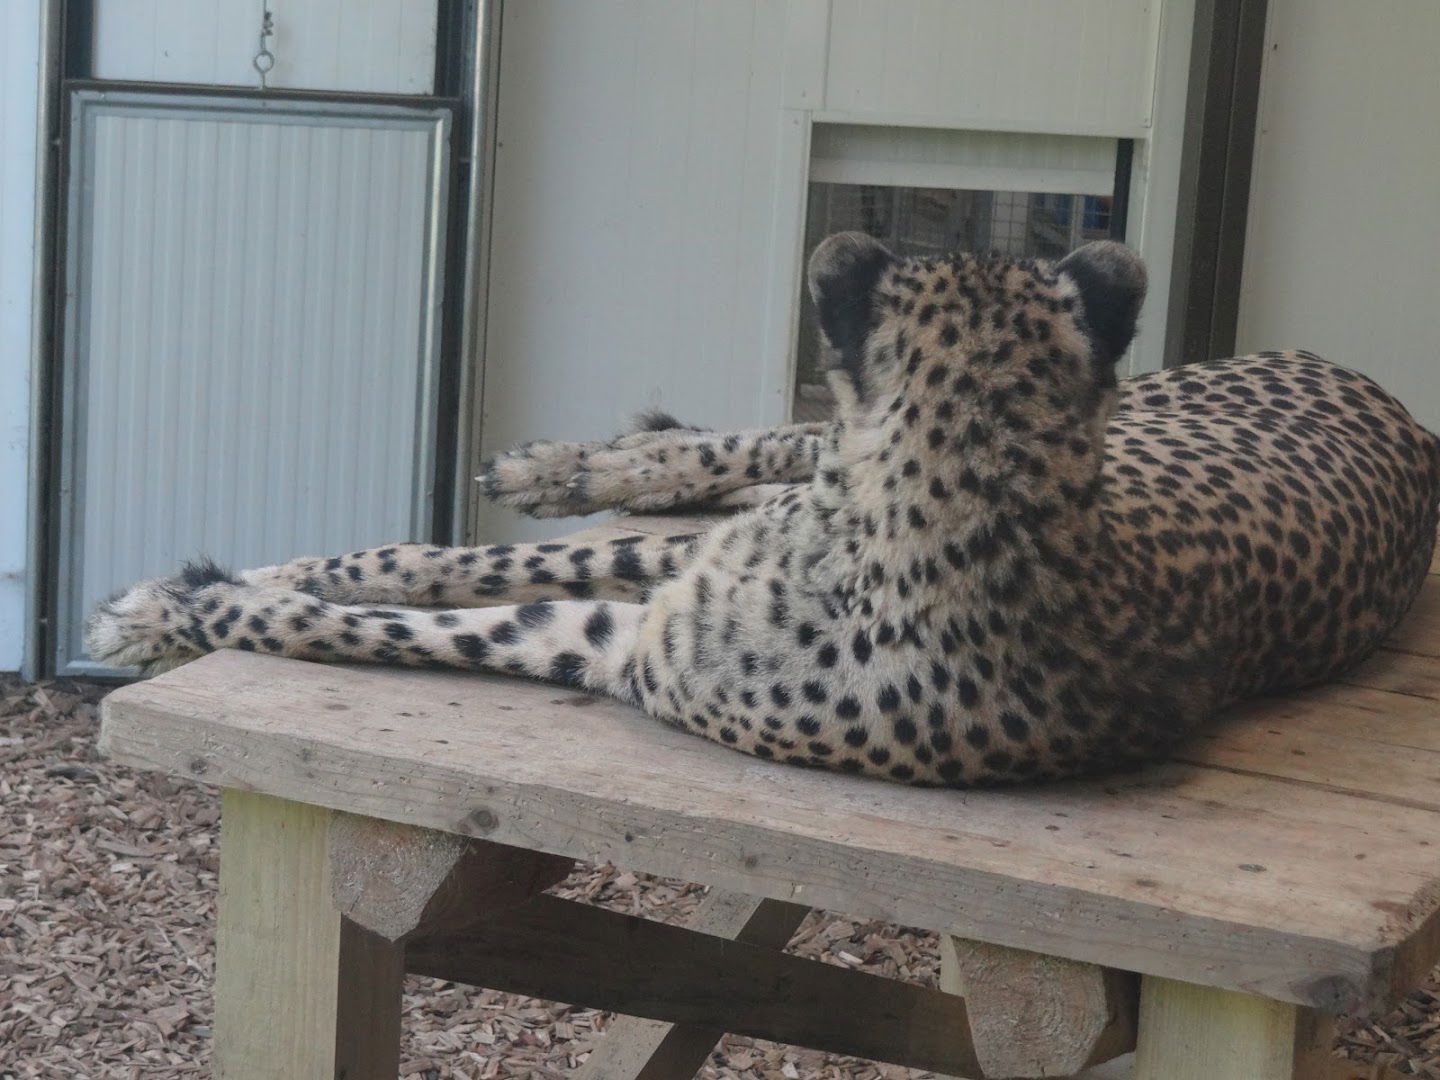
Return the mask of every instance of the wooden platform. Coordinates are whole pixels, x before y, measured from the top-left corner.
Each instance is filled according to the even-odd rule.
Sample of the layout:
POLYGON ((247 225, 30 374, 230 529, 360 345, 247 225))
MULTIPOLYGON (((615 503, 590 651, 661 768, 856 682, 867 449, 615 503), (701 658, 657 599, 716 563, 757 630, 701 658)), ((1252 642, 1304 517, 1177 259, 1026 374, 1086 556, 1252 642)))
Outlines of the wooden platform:
MULTIPOLYGON (((889 919, 971 940, 1187 984, 1249 994, 1322 1012, 1379 1009, 1419 982, 1440 956, 1440 576, 1432 575, 1407 624, 1381 653, 1336 685, 1246 707, 1207 728, 1173 763, 1083 783, 978 793, 921 790, 768 764, 663 726, 624 706, 533 683, 489 676, 323 666, 225 651, 111 695, 105 702, 102 747, 114 760, 290 801, 572 858, 602 861, 722 887, 731 892, 889 919)), ((1225 1070, 1193 1074, 1224 1080, 1225 1070)))

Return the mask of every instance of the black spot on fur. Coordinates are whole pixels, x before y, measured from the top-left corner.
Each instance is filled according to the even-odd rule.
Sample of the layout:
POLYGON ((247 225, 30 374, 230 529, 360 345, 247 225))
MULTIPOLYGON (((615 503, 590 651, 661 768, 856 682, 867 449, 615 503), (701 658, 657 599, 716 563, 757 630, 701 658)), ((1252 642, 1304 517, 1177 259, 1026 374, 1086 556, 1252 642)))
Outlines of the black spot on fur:
POLYGON ((475 663, 484 662, 489 652, 489 645, 477 634, 468 633, 455 635, 452 641, 457 651, 465 659, 475 663))
POLYGON ((584 632, 587 642, 594 648, 602 648, 610 641, 614 628, 614 620, 607 606, 600 606, 588 618, 584 628, 584 632))
POLYGON ((567 651, 557 654, 551 661, 548 674, 551 680, 567 686, 577 687, 581 685, 581 678, 586 666, 585 658, 576 653, 567 651))

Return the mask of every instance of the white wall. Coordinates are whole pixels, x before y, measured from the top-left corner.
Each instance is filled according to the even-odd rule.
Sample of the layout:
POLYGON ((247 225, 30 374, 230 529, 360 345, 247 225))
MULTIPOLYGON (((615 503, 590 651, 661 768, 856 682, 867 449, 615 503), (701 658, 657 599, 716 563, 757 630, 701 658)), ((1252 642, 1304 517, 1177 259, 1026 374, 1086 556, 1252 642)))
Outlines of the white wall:
MULTIPOLYGON (((788 400, 785 365, 789 302, 797 292, 807 124, 783 110, 786 81, 815 74, 786 48, 793 28, 813 5, 758 0, 593 0, 577 3, 526 0, 504 6, 481 450, 486 456, 524 439, 606 437, 643 406, 661 405, 704 424, 749 426, 782 420, 788 400)), ((487 506, 480 511, 484 537, 544 536, 566 526, 528 523, 487 506)), ((823 49, 823 22, 807 44, 823 49)))
MULTIPOLYGON (((1179 152, 1155 159, 1147 140, 1161 104, 1181 123, 1173 94, 1157 96, 1155 79, 1163 10, 1182 9, 1169 40, 1188 41, 1189 0, 1098 0, 1080 6, 1037 0, 528 0, 506 4, 501 43, 491 263, 480 448, 484 456, 532 438, 585 439, 607 436, 641 407, 658 405, 706 426, 739 427, 781 422, 789 405, 812 123, 1140 138, 1134 237, 1161 250, 1156 291, 1162 301, 1169 254, 1149 180, 1175 186, 1179 152)), ((487 540, 538 537, 566 530, 570 522, 531 523, 486 505, 478 510, 478 533, 487 540)))
POLYGON ((1082 3, 1021 0, 831 0, 824 108, 830 115, 902 117, 906 122, 963 128, 1145 137, 1149 115, 1155 0, 1086 0, 1082 3))
POLYGON ((1440 4, 1408 3, 1380 7, 1346 0, 1271 0, 1238 332, 1239 351, 1299 346, 1365 371, 1398 396, 1433 430, 1440 427, 1440 177, 1440 70, 1440 4))
MULTIPOLYGON (((433 85, 436 30, 435 0, 267 0, 273 16, 273 36, 267 44, 276 61, 268 77, 269 87, 413 94, 430 94, 433 85)), ((95 75, 103 79, 228 84, 255 87, 259 76, 251 63, 258 50, 261 5, 253 0, 99 0, 95 5, 95 75)))
POLYGON ((0 5, 0 671, 14 671, 21 665, 24 629, 27 516, 31 314, 36 130, 39 48, 39 0, 8 0, 0 5))

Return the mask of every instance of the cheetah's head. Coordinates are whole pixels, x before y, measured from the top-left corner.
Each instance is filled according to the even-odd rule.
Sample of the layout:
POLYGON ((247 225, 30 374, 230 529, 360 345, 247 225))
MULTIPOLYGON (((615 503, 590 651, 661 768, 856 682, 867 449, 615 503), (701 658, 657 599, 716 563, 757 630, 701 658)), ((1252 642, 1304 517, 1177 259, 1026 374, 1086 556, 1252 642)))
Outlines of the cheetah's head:
POLYGON ((842 411, 861 411, 878 420, 888 409, 903 412, 949 400, 951 413, 1062 410, 1085 422, 1107 411, 1116 384, 1115 365, 1131 342, 1146 288, 1146 272, 1139 257, 1123 244, 1107 241, 1088 244, 1057 263, 960 254, 939 258, 899 258, 867 234, 852 232, 831 236, 817 248, 809 264, 809 283, 823 336, 832 353, 842 411))

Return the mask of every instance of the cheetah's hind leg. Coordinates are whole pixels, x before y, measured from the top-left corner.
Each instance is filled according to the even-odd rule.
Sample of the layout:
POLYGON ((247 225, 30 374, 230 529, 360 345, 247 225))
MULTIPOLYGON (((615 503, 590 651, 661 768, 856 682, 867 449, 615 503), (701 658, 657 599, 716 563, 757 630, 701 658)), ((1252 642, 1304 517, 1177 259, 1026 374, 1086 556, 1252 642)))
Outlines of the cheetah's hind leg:
POLYGON ((87 622, 85 643, 93 659, 114 666, 134 666, 151 674, 224 647, 317 661, 337 661, 496 671, 521 674, 632 701, 638 700, 631 657, 646 609, 643 605, 600 601, 565 601, 439 612, 342 605, 290 590, 245 585, 210 564, 194 564, 174 579, 144 581, 98 607, 87 622))
POLYGON ((240 572, 239 583, 294 590, 334 602, 439 607, 479 607, 544 600, 582 599, 643 600, 654 586, 674 576, 691 563, 703 533, 679 532, 666 536, 632 533, 593 543, 570 541, 466 547, 444 547, 421 544, 393 544, 328 558, 304 557, 279 565, 240 572))
POLYGON ((705 506, 706 510, 738 511, 752 509, 795 496, 807 486, 803 484, 757 484, 720 495, 705 506))
POLYGON ((217 580, 232 580, 212 562, 204 560, 189 564, 174 578, 145 580, 98 603, 87 618, 83 635, 85 650, 92 660, 115 668, 134 667, 148 675, 157 674, 197 658, 208 651, 195 635, 187 600, 193 591, 217 580))

